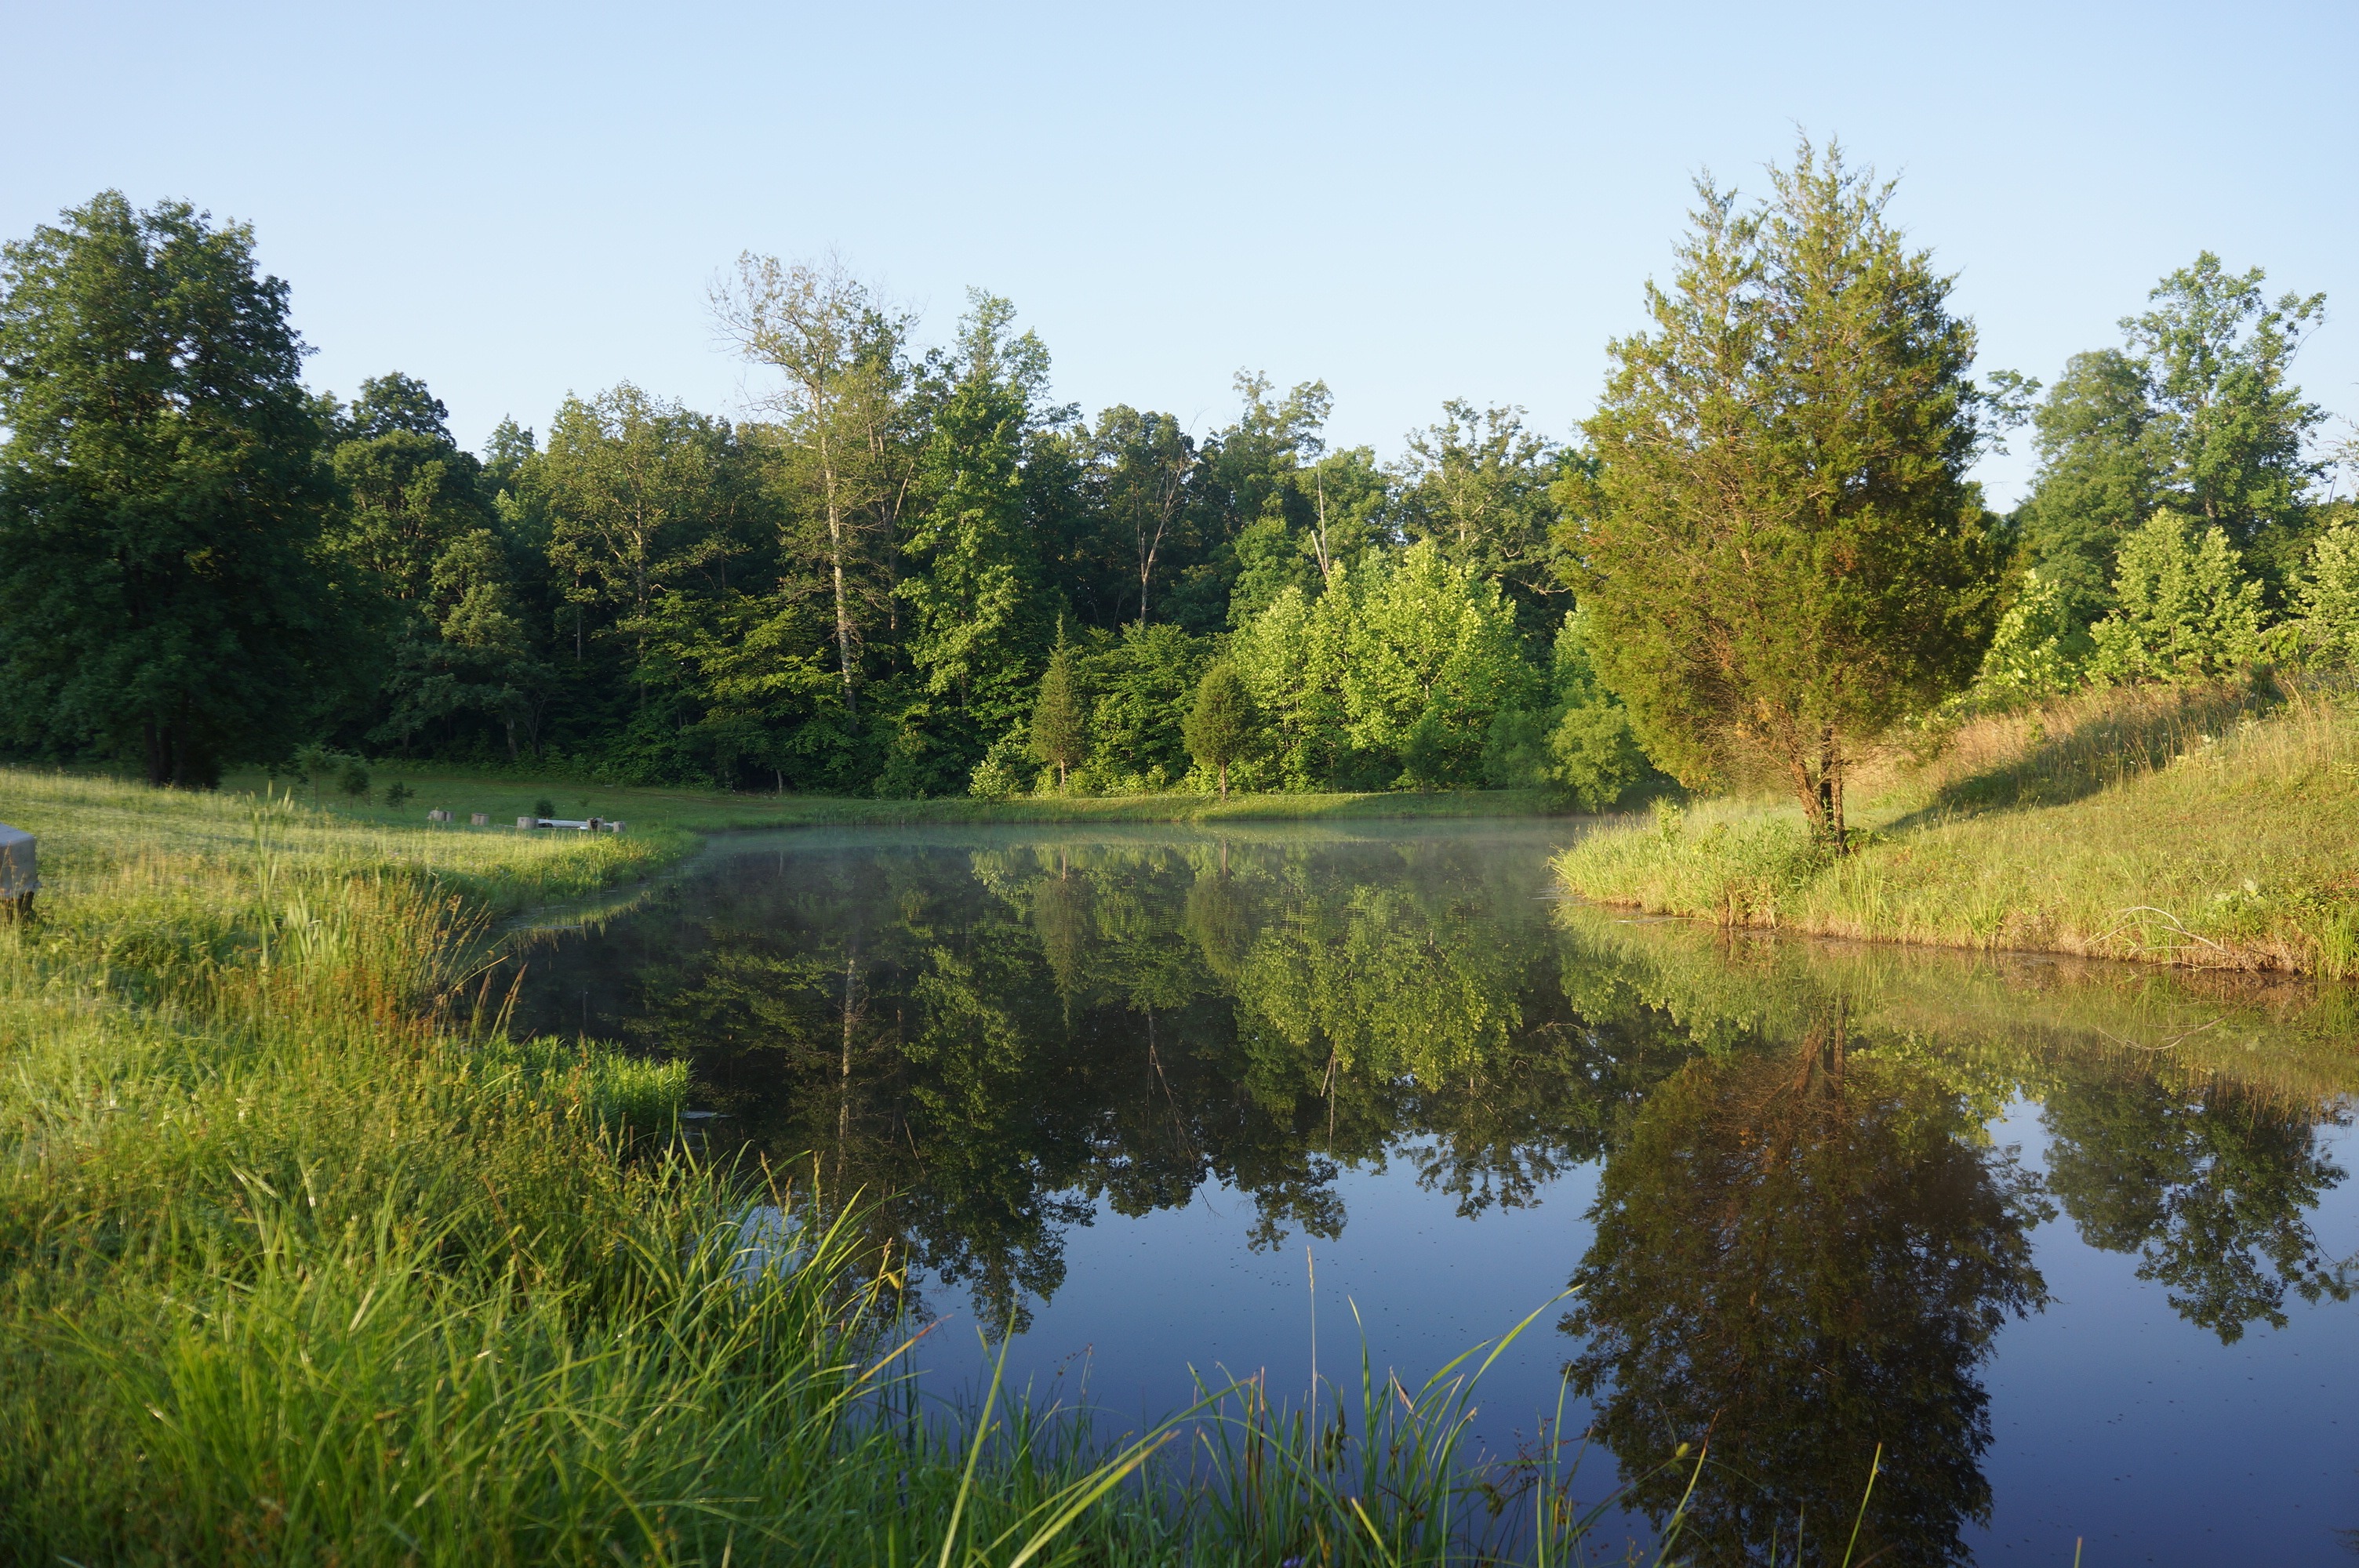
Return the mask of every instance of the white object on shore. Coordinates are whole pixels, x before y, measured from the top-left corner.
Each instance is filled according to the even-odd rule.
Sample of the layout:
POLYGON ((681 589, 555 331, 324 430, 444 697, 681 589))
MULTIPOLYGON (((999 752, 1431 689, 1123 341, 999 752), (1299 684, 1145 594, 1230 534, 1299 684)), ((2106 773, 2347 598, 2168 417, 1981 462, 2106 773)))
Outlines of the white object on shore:
POLYGON ((39 887, 37 862, 37 840, 35 835, 0 823, 0 910, 14 917, 31 914, 34 897, 39 887))
POLYGON ((575 830, 579 831, 621 833, 625 827, 622 820, 610 820, 593 816, 586 819, 571 819, 519 817, 516 824, 520 827, 530 827, 575 830))
POLYGON ((431 809, 428 815, 429 823, 444 824, 451 823, 454 819, 453 815, 451 811, 443 809, 431 809))

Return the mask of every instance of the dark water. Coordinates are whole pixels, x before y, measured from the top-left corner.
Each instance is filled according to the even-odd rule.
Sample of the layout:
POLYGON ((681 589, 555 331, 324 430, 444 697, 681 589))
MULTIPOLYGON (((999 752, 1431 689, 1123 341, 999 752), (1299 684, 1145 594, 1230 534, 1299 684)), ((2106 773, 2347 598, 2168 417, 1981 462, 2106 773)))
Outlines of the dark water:
MULTIPOLYGON (((975 1327, 1015 1321, 1011 1376, 1134 1419, 1186 1403, 1192 1367, 1310 1386, 1314 1313, 1323 1375, 1369 1357, 1411 1380, 1543 1308, 1484 1382, 1479 1434, 1496 1452, 1529 1440, 1570 1379, 1565 1423, 1595 1434, 1582 1482, 1596 1497, 1708 1433, 1715 1461, 1696 1490, 1686 1544, 1703 1562, 1789 1561, 1794 1520, 1851 1522, 1879 1444, 1884 1457, 1861 1539, 1878 1562, 2072 1563, 2352 1563, 2359 1550, 2359 1205, 2346 1173, 2359 1038, 2353 998, 2259 980, 1722 935, 1678 922, 1636 922, 1553 898, 1545 857, 1580 828, 1564 823, 1490 827, 813 833, 725 842, 646 900, 534 947, 520 1023, 687 1058, 723 1137, 884 1199, 875 1224, 908 1249, 922 1308, 943 1318, 928 1376, 953 1390, 981 1364, 975 1327)), ((1676 1493, 1648 1483, 1629 1498, 1623 1530, 1642 1541, 1676 1493)))

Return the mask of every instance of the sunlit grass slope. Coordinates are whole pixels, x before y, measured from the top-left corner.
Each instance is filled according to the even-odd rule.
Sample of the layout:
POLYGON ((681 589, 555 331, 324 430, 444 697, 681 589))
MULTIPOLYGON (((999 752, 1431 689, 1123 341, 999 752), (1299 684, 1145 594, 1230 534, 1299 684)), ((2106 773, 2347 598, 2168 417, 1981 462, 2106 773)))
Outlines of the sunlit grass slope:
MULTIPOLYGON (((1112 1447, 1077 1413, 1001 1398, 987 1420, 921 1401, 893 1362, 897 1259, 864 1250, 844 1203, 813 1204, 778 1172, 700 1169, 676 1134, 685 1076, 579 1041, 507 1039, 483 935, 496 911, 641 876, 687 840, 674 829, 617 838, 394 827, 235 795, 184 795, 0 769, 0 817, 43 836, 43 917, 0 927, 0 1562, 15 1563, 519 1564, 1435 1562, 1489 1528, 1475 1489, 1495 1478, 1460 1450, 1471 1383, 1462 1365, 1414 1393, 1381 1375, 1326 1393, 1327 1428, 1246 1385, 1136 1481, 1146 1444, 1112 1447)), ((1581 1526, 1553 1474, 1527 1476, 1553 1499, 1513 1555, 1577 1552, 1581 1526)))
POLYGON ((1585 897, 1661 913, 1857 937, 2343 976, 2359 973, 2359 706, 2350 695, 2263 686, 2185 692, 2114 691, 1967 726, 1928 764, 1895 766, 1855 819, 1869 828, 1855 853, 1839 860, 1811 848, 1797 810, 1776 801, 1718 801, 1595 835, 1557 860, 1562 884, 1585 897))

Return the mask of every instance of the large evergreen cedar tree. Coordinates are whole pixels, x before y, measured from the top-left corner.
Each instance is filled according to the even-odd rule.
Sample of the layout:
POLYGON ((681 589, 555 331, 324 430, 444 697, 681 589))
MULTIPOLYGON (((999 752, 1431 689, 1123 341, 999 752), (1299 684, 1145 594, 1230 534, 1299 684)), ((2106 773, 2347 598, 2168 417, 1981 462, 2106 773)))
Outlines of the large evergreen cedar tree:
POLYGON ((1599 412, 1585 426, 1599 469, 1570 487, 1587 514, 1567 531, 1596 636, 1591 650, 1609 687, 1623 697, 1649 752, 1692 786, 1765 757, 1788 780, 1816 830, 1841 846, 1844 770, 1891 723, 1962 687, 1972 677, 1994 623, 1996 554, 1978 491, 1964 477, 1979 446, 1972 324, 1948 312, 1949 282, 1886 220, 1893 188, 1804 143, 1792 168, 1772 170, 1772 199, 1752 211, 1705 181, 1672 288, 1647 287, 1652 329, 1610 345, 1614 367, 1599 412))
POLYGON ((93 747, 136 760, 155 784, 211 784, 224 763, 280 754, 319 725, 352 677, 347 632, 355 612, 321 543, 332 484, 321 460, 321 418, 299 378, 303 349, 287 317, 288 286, 256 271, 249 228, 212 225, 186 203, 166 202, 142 212, 111 191, 5 248, 0 268, 0 716, 17 742, 69 751, 93 747))

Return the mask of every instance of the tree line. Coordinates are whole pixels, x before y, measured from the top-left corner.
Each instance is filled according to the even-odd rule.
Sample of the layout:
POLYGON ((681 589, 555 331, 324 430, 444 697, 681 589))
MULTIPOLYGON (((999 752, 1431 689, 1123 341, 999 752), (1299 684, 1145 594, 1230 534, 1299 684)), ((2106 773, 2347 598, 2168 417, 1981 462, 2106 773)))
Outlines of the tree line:
POLYGON ((2275 301, 2209 256, 2166 280, 2121 347, 2076 357, 2052 390, 2006 373, 1973 380, 1973 325, 1949 309, 1950 281, 1886 220, 1892 188, 1806 142, 1756 204, 1706 182, 1671 285, 1647 288, 1648 328, 1615 343, 1601 407, 1569 441, 1531 429, 1521 409, 1451 402, 1393 458, 1328 443, 1329 389, 1240 373, 1230 422, 1201 432, 1169 413, 1054 402, 1048 350, 1005 299, 978 290, 946 343, 839 264, 746 256, 712 289, 712 316, 762 391, 736 417, 691 410, 628 384, 564 401, 539 432, 504 418, 480 454, 461 449, 432 391, 398 372, 365 381, 350 402, 307 388, 284 282, 258 271, 252 232, 170 201, 142 211, 112 191, 5 248, 0 287, 0 741, 18 755, 116 761, 183 786, 310 748, 624 782, 900 795, 1251 789, 1537 787, 1596 808, 1667 773, 1693 787, 1768 767, 1840 844, 1843 771, 1893 725, 1960 698, 2044 694, 2083 679, 2184 678, 2264 656, 2345 656, 2359 645, 2359 536, 2318 492, 2320 413, 2286 373, 2322 300, 2275 301), (1968 468, 2028 415, 2043 463, 2033 493, 2011 517, 1988 510, 1968 468))

